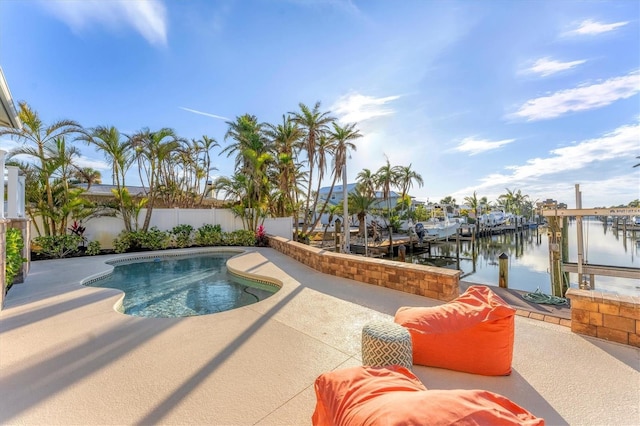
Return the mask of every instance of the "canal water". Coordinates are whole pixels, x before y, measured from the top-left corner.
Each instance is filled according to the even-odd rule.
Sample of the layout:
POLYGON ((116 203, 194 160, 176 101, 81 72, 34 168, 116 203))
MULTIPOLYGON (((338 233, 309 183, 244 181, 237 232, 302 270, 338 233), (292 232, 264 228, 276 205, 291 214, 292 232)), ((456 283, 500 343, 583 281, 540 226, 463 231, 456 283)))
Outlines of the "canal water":
MULTIPOLYGON (((551 279, 549 271, 549 252, 546 228, 528 229, 522 232, 501 234, 477 239, 473 251, 471 241, 460 241, 459 268, 455 241, 432 244, 430 259, 426 253, 408 257, 407 261, 456 269, 463 271, 462 280, 473 283, 493 285, 498 286, 499 264, 499 256, 504 252, 508 257, 508 280, 509 288, 530 292, 538 290, 551 295, 551 279)), ((585 262, 598 265, 619 266, 640 268, 640 232, 633 233, 614 230, 611 225, 595 220, 583 220, 585 262)), ((640 296, 640 284, 638 280, 600 276, 595 276, 595 289, 618 294, 640 296)), ((573 220, 568 227, 569 249, 569 262, 577 262, 577 234, 576 225, 573 220)), ((577 274, 570 274, 571 287, 578 287, 577 274)))

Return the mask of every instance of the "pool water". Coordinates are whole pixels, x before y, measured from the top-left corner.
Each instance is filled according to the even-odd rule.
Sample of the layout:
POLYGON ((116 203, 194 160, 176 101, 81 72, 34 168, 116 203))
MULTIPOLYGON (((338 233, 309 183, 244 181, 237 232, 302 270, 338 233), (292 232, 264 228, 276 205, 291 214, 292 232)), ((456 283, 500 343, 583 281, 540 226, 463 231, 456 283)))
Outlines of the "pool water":
POLYGON ((237 253, 217 253, 185 258, 158 258, 140 262, 116 265, 112 274, 88 285, 122 290, 125 294, 121 310, 128 315, 144 317, 182 317, 211 314, 228 310, 255 303, 269 297, 279 289, 277 285, 264 284, 237 277, 228 273, 225 262, 237 253))

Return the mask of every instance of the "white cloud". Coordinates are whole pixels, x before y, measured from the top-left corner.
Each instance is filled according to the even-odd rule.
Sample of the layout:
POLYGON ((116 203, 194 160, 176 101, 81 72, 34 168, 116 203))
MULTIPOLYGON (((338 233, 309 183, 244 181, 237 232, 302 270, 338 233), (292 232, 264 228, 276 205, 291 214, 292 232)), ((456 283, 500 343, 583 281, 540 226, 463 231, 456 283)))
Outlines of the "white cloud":
POLYGON ((509 178, 523 180, 536 176, 540 176, 573 170, 580 169, 595 161, 604 161, 627 156, 631 152, 635 152, 640 144, 640 123, 623 126, 599 138, 591 139, 569 146, 555 149, 550 152, 551 156, 547 158, 537 158, 529 160, 525 165, 510 167, 513 173, 509 178))
POLYGON ((476 139, 472 137, 469 137, 462 140, 460 144, 454 148, 454 152, 455 151, 471 154, 469 155, 474 155, 491 150, 497 149, 503 146, 515 141, 515 139, 508 139, 496 141, 476 139))
POLYGON ((530 68, 524 70, 523 72, 527 73, 531 73, 538 74, 544 77, 563 71, 568 70, 582 64, 586 62, 586 60, 579 60, 567 62, 562 62, 554 60, 548 57, 546 57, 537 60, 530 68))
POLYGON ((289 2, 300 6, 311 7, 322 7, 324 6, 347 12, 358 16, 361 12, 352 0, 288 0, 289 2))
MULTIPOLYGON (((74 161, 76 165, 82 168, 89 167, 97 170, 104 171, 112 171, 111 167, 106 161, 94 159, 85 156, 81 156, 74 161)), ((102 175, 103 181, 105 177, 105 174, 103 171, 102 175)))
MULTIPOLYGON (((589 167, 608 161, 618 161, 622 158, 633 156, 640 145, 640 122, 628 125, 622 126, 600 137, 579 142, 572 145, 551 150, 548 157, 528 159, 525 164, 506 167, 506 172, 493 173, 482 178, 480 185, 461 189, 453 196, 472 193, 475 189, 480 194, 491 196, 503 193, 505 188, 523 188, 523 192, 530 193, 536 190, 540 194, 533 198, 550 197, 560 198, 557 194, 558 188, 579 182, 568 181, 558 177, 564 175, 579 176, 582 182, 590 181, 594 182, 601 181, 597 188, 607 187, 603 182, 620 177, 606 177, 589 173, 589 167)), ((599 194, 592 194, 601 197, 600 205, 611 205, 604 200, 610 195, 613 186, 599 194)), ((630 166, 623 180, 627 181, 635 179, 636 187, 638 182, 630 166)))
POLYGON ((159 0, 112 0, 108 1, 96 0, 70 1, 48 0, 41 2, 51 13, 64 22, 75 32, 81 32, 99 23, 111 30, 117 29, 124 25, 133 27, 137 31, 152 45, 166 45, 167 39, 167 17, 165 5, 159 0))
POLYGON ((605 106, 618 100, 628 98, 640 92, 640 72, 636 71, 624 76, 612 78, 599 83, 556 92, 550 95, 529 100, 521 106, 514 116, 525 118, 529 121, 533 121, 554 118, 572 112, 588 110, 605 106))
POLYGON ((5 151, 8 153, 22 146, 22 144, 13 140, 7 138, 5 139, 0 139, 0 149, 5 151))
POLYGON ((362 95, 356 92, 352 92, 342 96, 329 108, 342 123, 355 123, 379 117, 391 115, 395 114, 395 110, 385 105, 400 98, 400 96, 391 96, 380 98, 375 98, 371 96, 362 95))
POLYGON ((586 20, 582 22, 577 28, 566 33, 566 35, 594 35, 612 31, 629 23, 628 21, 623 21, 609 24, 605 24, 601 23, 591 20, 586 20))
POLYGON ((203 112, 196 110, 184 107, 177 107, 183 110, 197 114, 206 116, 222 120, 229 121, 230 121, 230 119, 226 117, 209 113, 203 112))

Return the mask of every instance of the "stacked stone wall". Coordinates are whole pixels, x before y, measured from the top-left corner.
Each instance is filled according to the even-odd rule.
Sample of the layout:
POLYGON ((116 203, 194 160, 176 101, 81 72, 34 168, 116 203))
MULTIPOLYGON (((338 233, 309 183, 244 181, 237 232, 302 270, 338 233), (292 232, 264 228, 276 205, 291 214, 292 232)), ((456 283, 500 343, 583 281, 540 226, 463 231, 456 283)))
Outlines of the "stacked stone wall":
POLYGON ((640 347, 640 296, 631 296, 619 295, 593 290, 568 289, 567 296, 571 301, 571 330, 576 333, 633 346, 640 347))
POLYGON ((319 248, 313 247, 283 238, 269 236, 269 243, 271 247, 288 256, 320 272, 369 284, 380 286, 448 302, 459 296, 459 283, 460 271, 446 269, 371 258, 347 254, 336 253, 319 248))

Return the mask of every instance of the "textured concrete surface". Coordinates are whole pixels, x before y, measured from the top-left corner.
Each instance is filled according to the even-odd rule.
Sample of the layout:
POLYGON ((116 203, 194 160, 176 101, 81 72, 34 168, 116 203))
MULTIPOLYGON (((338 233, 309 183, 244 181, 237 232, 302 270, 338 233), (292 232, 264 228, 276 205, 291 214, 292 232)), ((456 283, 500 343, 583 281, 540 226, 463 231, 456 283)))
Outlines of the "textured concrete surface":
MULTIPOLYGON (((226 312, 198 317, 171 319, 133 318, 113 310, 123 294, 115 290, 81 286, 80 281, 112 269, 103 262, 115 256, 34 262, 26 283, 13 286, 0 313, 0 424, 61 425, 78 424, 309 425, 315 402, 313 380, 324 371, 361 364, 360 342, 362 326, 372 320, 390 320, 400 306, 433 306, 442 302, 317 273, 273 250, 251 248, 229 261, 229 267, 240 271, 278 278, 284 285, 280 291, 263 302, 226 312)), ((640 425, 640 349, 572 334, 567 327, 516 316, 516 337, 512 375, 507 377, 486 377, 415 365, 414 371, 429 389, 486 389, 505 395, 551 424, 594 425, 640 425)))

